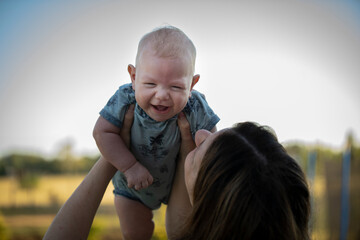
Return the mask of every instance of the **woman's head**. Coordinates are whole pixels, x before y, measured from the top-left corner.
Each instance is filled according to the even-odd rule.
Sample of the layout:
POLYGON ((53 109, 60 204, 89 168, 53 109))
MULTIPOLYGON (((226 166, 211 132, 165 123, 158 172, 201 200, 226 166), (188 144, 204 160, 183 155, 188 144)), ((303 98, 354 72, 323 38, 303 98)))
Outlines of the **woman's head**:
POLYGON ((187 186, 193 206, 193 210, 185 230, 192 239, 308 239, 307 229, 310 212, 310 199, 308 187, 303 172, 297 163, 289 156, 273 134, 265 128, 252 123, 247 122, 236 125, 232 128, 213 134, 206 132, 197 132, 196 139, 197 149, 190 153, 186 160, 185 166, 187 186), (187 182, 192 176, 194 181, 187 182))

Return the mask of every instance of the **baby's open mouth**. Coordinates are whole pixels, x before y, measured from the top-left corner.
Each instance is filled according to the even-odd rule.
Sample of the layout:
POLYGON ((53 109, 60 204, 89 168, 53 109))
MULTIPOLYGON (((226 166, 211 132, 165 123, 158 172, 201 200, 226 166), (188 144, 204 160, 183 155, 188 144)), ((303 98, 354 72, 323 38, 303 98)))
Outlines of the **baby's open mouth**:
POLYGON ((152 105, 156 110, 161 112, 165 111, 169 109, 169 107, 160 105, 152 105))

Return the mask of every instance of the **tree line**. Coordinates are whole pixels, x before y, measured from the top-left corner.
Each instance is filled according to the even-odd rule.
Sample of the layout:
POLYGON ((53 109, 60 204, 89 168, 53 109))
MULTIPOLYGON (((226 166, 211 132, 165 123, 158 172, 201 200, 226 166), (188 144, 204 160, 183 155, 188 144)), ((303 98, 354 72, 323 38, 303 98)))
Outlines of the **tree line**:
MULTIPOLYGON (((70 151, 61 151, 55 159, 47 159, 41 156, 36 155, 13 153, 0 158, 0 176, 23 175, 27 173, 38 174, 70 174, 87 173, 98 159, 100 155, 92 156, 88 156, 74 157, 70 151)), ((304 169, 304 171, 307 167, 307 161, 308 157, 311 152, 317 152, 318 162, 327 161, 341 161, 342 152, 321 146, 310 146, 303 144, 295 143, 297 144, 289 144, 285 145, 285 148, 290 155, 295 158, 304 169)), ((360 155, 360 148, 352 145, 352 151, 353 159, 357 162, 360 155)))
POLYGON ((24 154, 14 153, 0 158, 0 176, 20 176, 30 174, 42 175, 43 174, 70 174, 87 173, 94 164, 99 157, 100 156, 83 156, 79 158, 64 158, 46 159, 41 156, 32 155, 24 154))

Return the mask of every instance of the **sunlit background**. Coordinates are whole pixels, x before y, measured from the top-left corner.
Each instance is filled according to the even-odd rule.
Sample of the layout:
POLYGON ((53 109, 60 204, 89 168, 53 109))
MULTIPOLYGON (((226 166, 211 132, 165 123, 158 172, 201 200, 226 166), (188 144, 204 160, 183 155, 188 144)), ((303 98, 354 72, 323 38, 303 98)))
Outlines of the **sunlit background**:
POLYGON ((72 1, 68 0, 46 1, 18 1, 2 0, 0 4, 0 153, 16 150, 23 150, 52 155, 61 141, 73 141, 76 152, 97 152, 91 133, 99 112, 109 98, 120 85, 130 81, 126 70, 129 63, 134 63, 138 41, 144 34, 161 25, 170 24, 182 29, 195 43, 198 53, 196 72, 202 75, 196 89, 204 93, 212 107, 220 117, 219 129, 229 126, 235 122, 249 120, 269 125, 277 132, 280 141, 298 140, 314 143, 320 142, 340 148, 348 131, 353 131, 356 137, 360 135, 360 25, 359 2, 351 1, 184 1, 180 3, 173 1, 72 1))
POLYGON ((47 160, 66 153, 66 147, 71 148, 71 153, 77 156, 96 156, 98 151, 92 136, 92 130, 99 112, 119 86, 130 81, 126 68, 129 63, 134 64, 138 41, 146 33, 157 27, 169 24, 180 28, 192 39, 197 49, 196 71, 201 77, 195 88, 205 94, 210 105, 221 119, 218 129, 230 126, 236 122, 248 120, 271 126, 276 132, 280 141, 285 144, 300 143, 309 146, 325 146, 336 151, 343 151, 349 135, 353 138, 355 145, 359 142, 360 126, 360 2, 355 0, 333 1, 308 0, 204 1, 153 1, 107 0, 103 1, 87 0, 31 0, 0 0, 0 157, 15 153, 40 155, 47 160))

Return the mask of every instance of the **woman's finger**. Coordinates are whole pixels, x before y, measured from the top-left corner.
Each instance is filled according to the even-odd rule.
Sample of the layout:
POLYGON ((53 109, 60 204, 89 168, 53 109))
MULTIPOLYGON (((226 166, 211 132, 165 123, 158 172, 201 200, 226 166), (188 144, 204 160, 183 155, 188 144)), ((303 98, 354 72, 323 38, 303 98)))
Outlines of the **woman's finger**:
POLYGON ((149 185, 147 180, 146 179, 143 183, 142 181, 142 188, 147 188, 149 185))
POLYGON ((136 184, 134 188, 136 189, 134 190, 140 190, 141 188, 141 182, 140 184, 136 184))
POLYGON ((131 128, 133 123, 134 115, 134 104, 131 104, 128 109, 125 115, 122 128, 121 127, 120 135, 123 140, 128 148, 130 147, 130 136, 131 128))
POLYGON ((192 137, 192 135, 190 129, 190 125, 186 117, 182 111, 178 116, 178 125, 180 130, 181 136, 180 159, 181 158, 185 158, 189 152, 193 150, 195 147, 195 143, 192 137))
POLYGON ((188 121, 184 113, 182 112, 180 112, 178 116, 178 121, 177 121, 180 131, 182 140, 188 140, 192 139, 191 131, 189 122, 188 121))
POLYGON ((153 181, 153 177, 151 175, 147 180, 149 185, 152 185, 153 181))
POLYGON ((123 125, 124 130, 126 130, 130 131, 131 127, 133 123, 134 115, 134 104, 130 104, 132 105, 129 105, 128 109, 125 115, 123 125))
POLYGON ((131 183, 128 183, 128 188, 131 188, 135 186, 131 183))

